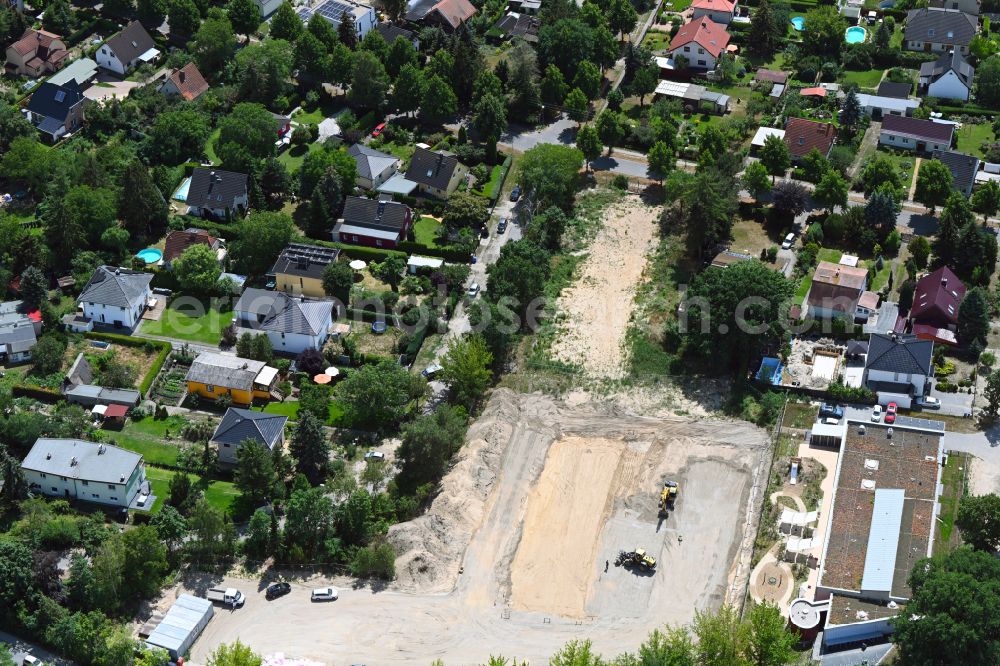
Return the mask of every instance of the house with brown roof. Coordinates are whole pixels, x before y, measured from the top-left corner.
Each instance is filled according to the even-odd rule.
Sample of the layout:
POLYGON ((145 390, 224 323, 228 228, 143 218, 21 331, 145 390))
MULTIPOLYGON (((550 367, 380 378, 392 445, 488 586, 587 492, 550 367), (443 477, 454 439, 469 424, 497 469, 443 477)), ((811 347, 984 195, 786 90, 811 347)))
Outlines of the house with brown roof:
POLYGON ((918 280, 914 291, 913 302, 910 312, 910 319, 915 328, 920 325, 953 331, 957 330, 959 306, 966 294, 967 289, 963 283, 946 265, 918 280))
POLYGON ((786 84, 788 79, 788 72, 778 70, 758 69, 754 75, 754 80, 760 82, 769 82, 777 84, 786 84))
POLYGON ((711 70, 715 68, 718 59, 729 44, 730 36, 723 25, 716 23, 706 16, 688 22, 679 29, 672 40, 668 50, 675 63, 678 57, 682 56, 687 60, 689 68, 700 70, 711 70))
POLYGON ((165 266, 170 267, 171 263, 183 255, 186 250, 195 245, 205 245, 216 252, 220 263, 225 259, 226 251, 219 238, 214 237, 204 230, 196 228, 189 228, 184 230, 174 230, 167 234, 162 258, 165 266))
POLYGON ((793 161, 801 160, 815 148, 824 156, 828 156, 836 138, 836 127, 831 123, 824 123, 796 117, 788 118, 785 129, 784 140, 793 161))
POLYGON ((436 26, 448 31, 455 31, 464 23, 477 13, 476 7, 467 0, 413 0, 408 3, 405 19, 428 26, 436 26))
POLYGON ((29 28, 24 33, 19 40, 10 45, 6 50, 6 66, 8 71, 17 75, 35 77, 54 72, 62 67, 69 55, 66 45, 61 36, 42 30, 36 30, 29 28))
POLYGON ((181 96, 187 101, 194 101, 209 89, 209 85, 193 62, 182 68, 174 70, 166 79, 159 89, 161 93, 167 96, 181 96))
POLYGON ((954 132, 954 125, 909 117, 890 115, 884 117, 879 137, 879 144, 906 150, 911 150, 922 153, 931 153, 935 151, 949 151, 952 144, 954 132))
POLYGON ((867 287, 868 270, 864 268, 854 267, 820 260, 814 272, 810 288, 805 301, 808 315, 815 319, 849 318, 854 319, 858 313, 858 305, 867 287))
POLYGON ((691 5, 692 11, 692 19, 698 19, 703 17, 707 17, 716 23, 721 24, 729 24, 733 19, 735 15, 737 2, 734 0, 693 0, 691 5))

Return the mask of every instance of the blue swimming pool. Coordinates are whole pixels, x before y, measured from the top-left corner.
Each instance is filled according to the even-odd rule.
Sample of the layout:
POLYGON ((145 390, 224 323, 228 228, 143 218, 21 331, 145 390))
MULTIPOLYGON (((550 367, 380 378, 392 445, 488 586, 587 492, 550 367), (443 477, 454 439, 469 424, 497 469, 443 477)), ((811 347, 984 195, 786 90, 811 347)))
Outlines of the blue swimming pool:
POLYGON ((805 18, 801 16, 796 16, 791 19, 791 23, 796 31, 802 31, 805 23, 805 18))
POLYGON ((857 44, 862 43, 866 40, 867 32, 865 28, 858 26, 853 26, 846 29, 845 40, 848 44, 857 44))
POLYGON ((192 178, 187 176, 176 191, 173 196, 174 199, 182 202, 186 202, 187 197, 191 183, 192 178))
POLYGON ((162 259, 162 251, 155 248, 147 248, 138 252, 135 256, 143 261, 147 264, 154 264, 158 262, 162 259))

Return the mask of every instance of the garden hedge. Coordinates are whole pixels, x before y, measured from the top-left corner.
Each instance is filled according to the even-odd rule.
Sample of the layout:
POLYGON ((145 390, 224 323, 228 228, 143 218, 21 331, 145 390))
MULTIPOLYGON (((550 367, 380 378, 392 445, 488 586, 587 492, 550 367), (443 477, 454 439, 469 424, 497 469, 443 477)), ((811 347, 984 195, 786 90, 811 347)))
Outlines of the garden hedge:
POLYGON ((39 400, 48 403, 53 403, 61 401, 66 398, 57 390, 34 385, 19 384, 12 387, 12 395, 15 397, 27 397, 39 400))

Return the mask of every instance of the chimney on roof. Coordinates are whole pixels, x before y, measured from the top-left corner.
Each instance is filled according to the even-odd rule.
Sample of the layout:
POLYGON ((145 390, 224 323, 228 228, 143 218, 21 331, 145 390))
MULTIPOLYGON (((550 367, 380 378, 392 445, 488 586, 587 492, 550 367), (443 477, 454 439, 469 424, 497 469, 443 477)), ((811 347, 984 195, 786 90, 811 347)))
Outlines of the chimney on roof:
POLYGON ((120 276, 121 274, 121 270, 120 268, 116 268, 115 270, 115 274, 116 276, 120 276))
POLYGON ((74 456, 73 458, 72 456, 70 463, 71 467, 74 466, 76 466, 78 463, 78 459, 74 456))
POLYGON ((106 447, 102 442, 99 446, 98 451, 98 455, 102 455, 106 451, 106 447))
POLYGON ((182 84, 185 82, 186 77, 186 73, 182 70, 181 69, 178 73, 179 82, 182 84))
POLYGON ((948 279, 946 276, 942 276, 941 281, 941 285, 946 287, 948 283, 948 279))

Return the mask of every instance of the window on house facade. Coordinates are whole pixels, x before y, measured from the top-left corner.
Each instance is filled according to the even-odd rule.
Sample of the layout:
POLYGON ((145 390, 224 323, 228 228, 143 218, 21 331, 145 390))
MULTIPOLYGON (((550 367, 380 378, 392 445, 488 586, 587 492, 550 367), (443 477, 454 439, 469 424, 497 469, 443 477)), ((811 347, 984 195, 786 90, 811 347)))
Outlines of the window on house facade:
POLYGON ((58 492, 58 489, 55 487, 53 487, 51 488, 52 492, 58 492))
POLYGON ((210 393, 214 393, 215 391, 215 387, 211 385, 207 385, 206 388, 206 392, 210 393))
POLYGON ((83 481, 81 482, 83 486, 87 486, 89 485, 89 481, 85 480, 81 480, 83 481))
POLYGON ((47 478, 47 475, 44 473, 40 473, 40 477, 43 478, 47 478))
POLYGON ((108 484, 108 489, 113 490, 115 490, 116 486, 112 484, 108 484))

